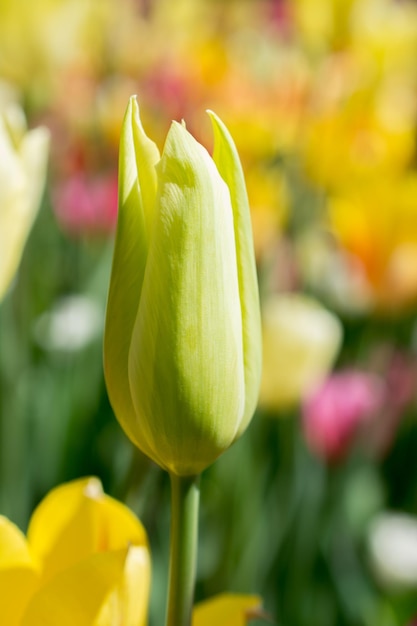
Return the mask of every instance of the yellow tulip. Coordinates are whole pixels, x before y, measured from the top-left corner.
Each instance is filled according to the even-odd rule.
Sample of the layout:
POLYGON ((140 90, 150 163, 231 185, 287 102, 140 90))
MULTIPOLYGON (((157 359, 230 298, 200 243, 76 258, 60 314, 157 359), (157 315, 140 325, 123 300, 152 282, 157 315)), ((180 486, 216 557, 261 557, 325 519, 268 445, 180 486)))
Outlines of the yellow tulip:
POLYGON ((258 596, 249 596, 237 594, 226 594, 221 594, 202 602, 195 606, 193 613, 192 626, 245 626, 248 620, 258 617, 262 617, 261 601, 258 596))
MULTIPOLYGON (((32 516, 26 537, 14 524, 0 515, 0 607, 1 623, 10 626, 113 626, 145 626, 147 619, 151 564, 146 533, 140 522, 127 507, 103 493, 100 481, 96 478, 86 478, 62 485, 51 491, 39 505, 32 516)), ((193 614, 193 626, 206 626, 215 623, 219 626, 243 626, 250 617, 260 615, 261 600, 256 596, 222 594, 196 605, 193 614)))
POLYGON ((4 295, 17 270, 26 240, 38 211, 45 181, 49 138, 46 128, 38 128, 27 132, 23 112, 16 106, 10 105, 0 116, 0 274, 0 301, 4 295))
POLYGON ((0 583, 2 591, 0 606, 2 623, 12 626, 109 626, 122 623, 131 626, 143 626, 146 622, 150 583, 150 558, 145 531, 137 518, 122 504, 104 494, 98 478, 87 478, 63 485, 51 491, 36 509, 30 522, 27 538, 8 520, 0 517, 0 583))
POLYGON ((373 307, 394 313, 416 303, 417 299, 417 207, 416 201, 417 187, 417 175, 408 174, 398 178, 387 178, 370 183, 366 186, 353 186, 348 190, 334 195, 329 201, 329 224, 342 249, 356 259, 362 269, 370 291, 373 307))
POLYGON ((121 136, 119 176, 119 215, 107 310, 104 346, 104 367, 109 396, 117 418, 132 441, 146 454, 165 469, 179 476, 198 474, 232 444, 248 425, 257 403, 261 364, 260 317, 255 263, 248 203, 242 170, 235 146, 225 126, 214 114, 210 113, 215 139, 213 159, 182 125, 173 121, 161 159, 157 147, 143 132, 136 98, 131 98, 121 136))

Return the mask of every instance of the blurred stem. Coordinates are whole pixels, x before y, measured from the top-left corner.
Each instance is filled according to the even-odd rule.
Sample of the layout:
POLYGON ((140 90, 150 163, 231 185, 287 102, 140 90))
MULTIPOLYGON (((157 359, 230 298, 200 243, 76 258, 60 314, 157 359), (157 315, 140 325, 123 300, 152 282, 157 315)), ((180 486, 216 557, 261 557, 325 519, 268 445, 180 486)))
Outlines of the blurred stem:
POLYGON ((194 593, 197 553, 198 523, 199 495, 200 476, 191 476, 181 477, 171 474, 171 513, 169 589, 166 626, 190 626, 194 593))

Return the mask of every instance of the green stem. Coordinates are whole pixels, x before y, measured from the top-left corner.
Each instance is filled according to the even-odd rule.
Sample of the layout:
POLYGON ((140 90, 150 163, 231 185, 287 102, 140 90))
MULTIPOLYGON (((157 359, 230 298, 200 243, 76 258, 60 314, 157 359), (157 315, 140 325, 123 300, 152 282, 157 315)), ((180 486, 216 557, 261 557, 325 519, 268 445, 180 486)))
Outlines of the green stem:
POLYGON ((193 476, 181 477, 171 474, 171 517, 169 589, 166 626, 190 626, 192 613, 197 555, 199 489, 199 476, 193 476))

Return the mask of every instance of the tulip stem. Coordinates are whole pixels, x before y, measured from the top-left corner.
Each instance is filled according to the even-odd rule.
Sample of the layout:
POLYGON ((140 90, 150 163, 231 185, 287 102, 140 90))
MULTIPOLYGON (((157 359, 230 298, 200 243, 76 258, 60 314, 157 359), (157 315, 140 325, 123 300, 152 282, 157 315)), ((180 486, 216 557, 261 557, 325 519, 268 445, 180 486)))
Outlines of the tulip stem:
POLYGON ((181 477, 171 474, 171 512, 169 588, 166 626, 190 626, 191 622, 194 593, 197 553, 199 497, 199 476, 191 476, 181 477))

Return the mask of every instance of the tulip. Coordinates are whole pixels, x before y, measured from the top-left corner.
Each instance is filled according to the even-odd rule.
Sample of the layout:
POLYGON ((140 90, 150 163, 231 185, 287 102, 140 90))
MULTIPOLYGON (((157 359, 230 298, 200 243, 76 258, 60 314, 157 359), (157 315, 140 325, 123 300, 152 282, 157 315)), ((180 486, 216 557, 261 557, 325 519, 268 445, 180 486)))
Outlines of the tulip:
MULTIPOLYGON (((311 450, 320 457, 330 462, 341 460, 349 453, 359 434, 366 426, 372 424, 376 415, 380 413, 386 400, 383 382, 377 375, 356 370, 345 370, 330 375, 326 380, 310 391, 304 399, 302 410, 304 436, 311 450)), ((378 423, 378 430, 382 427, 378 423)))
POLYGON ((0 300, 2 299, 17 270, 29 232, 39 209, 42 191, 45 183, 49 136, 46 128, 39 128, 26 132, 25 120, 22 111, 16 106, 11 105, 0 116, 0 241, 0 300))
POLYGON ((415 590, 417 586, 417 518, 406 513, 383 511, 373 519, 370 525, 368 535, 368 548, 370 563, 376 578, 381 585, 388 590, 395 591, 415 590))
POLYGON ((272 413, 285 411, 294 408, 309 391, 325 378, 332 367, 339 351, 342 339, 342 328, 339 319, 320 304, 317 300, 298 293, 271 294, 265 301, 263 308, 263 373, 260 392, 260 405, 266 410, 272 413))
POLYGON ((2 623, 12 626, 63 626, 76 624, 80 626, 108 626, 121 623, 143 626, 146 622, 150 581, 150 558, 145 530, 137 518, 122 504, 104 494, 98 479, 88 478, 71 482, 52 490, 35 510, 29 525, 27 540, 14 524, 0 515, 0 574, 2 623))
POLYGON ((106 235, 114 230, 117 216, 117 182, 114 176, 106 176, 91 178, 82 175, 76 174, 59 185, 55 190, 53 207, 58 221, 63 231, 73 236, 92 235, 106 235))
MULTIPOLYGON (((107 626, 122 624, 129 626, 146 626, 150 583, 150 555, 145 531, 140 522, 127 507, 103 493, 100 481, 94 477, 74 481, 55 488, 44 498, 34 512, 30 522, 27 537, 7 518, 0 516, 0 579, 1 597, 0 604, 2 623, 12 626, 107 626)), ((205 626, 214 622, 228 626, 241 626, 250 618, 262 614, 260 597, 235 594, 221 594, 196 605, 193 612, 193 626, 205 626)))
POLYGON ((215 137, 213 159, 187 130, 184 124, 172 122, 161 158, 157 147, 145 134, 140 120, 137 100, 132 96, 124 121, 121 138, 119 170, 119 212, 112 272, 108 298, 104 346, 104 369, 109 396, 117 418, 133 443, 162 467, 178 477, 196 475, 209 465, 241 435, 250 421, 257 402, 261 363, 260 319, 257 282, 248 203, 242 170, 235 146, 225 126, 214 113, 209 112, 215 137))

